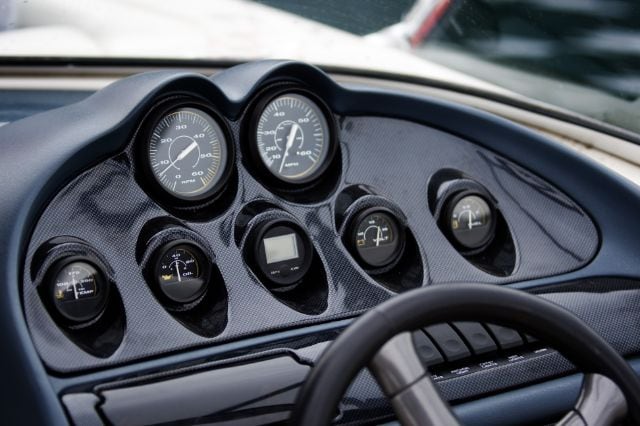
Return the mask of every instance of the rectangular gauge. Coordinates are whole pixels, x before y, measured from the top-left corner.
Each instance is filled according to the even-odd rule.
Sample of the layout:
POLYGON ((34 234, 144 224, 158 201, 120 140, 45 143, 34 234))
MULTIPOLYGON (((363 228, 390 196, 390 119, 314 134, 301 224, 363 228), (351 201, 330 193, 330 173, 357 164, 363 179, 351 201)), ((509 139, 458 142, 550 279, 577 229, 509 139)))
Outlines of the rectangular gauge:
POLYGON ((268 264, 285 261, 298 258, 299 254, 298 251, 296 235, 293 233, 263 239, 266 257, 266 260, 268 264))

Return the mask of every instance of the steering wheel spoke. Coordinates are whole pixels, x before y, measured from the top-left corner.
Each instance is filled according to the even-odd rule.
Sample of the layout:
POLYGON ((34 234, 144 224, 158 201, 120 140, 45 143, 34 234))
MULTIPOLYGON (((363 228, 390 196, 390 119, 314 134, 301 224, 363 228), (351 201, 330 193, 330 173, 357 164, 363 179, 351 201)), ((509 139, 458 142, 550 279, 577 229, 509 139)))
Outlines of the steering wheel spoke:
POLYGON ((414 348, 410 332, 404 332, 390 339, 376 354, 369 365, 370 370, 382 388, 385 394, 390 400, 393 407, 403 425, 459 425, 448 404, 442 398, 422 364, 414 348))
POLYGON ((585 375, 581 392, 577 402, 573 410, 566 415, 558 424, 558 426, 590 426, 594 425, 603 426, 614 424, 626 416, 628 409, 626 400, 621 390, 611 379, 599 374, 592 373, 585 375))

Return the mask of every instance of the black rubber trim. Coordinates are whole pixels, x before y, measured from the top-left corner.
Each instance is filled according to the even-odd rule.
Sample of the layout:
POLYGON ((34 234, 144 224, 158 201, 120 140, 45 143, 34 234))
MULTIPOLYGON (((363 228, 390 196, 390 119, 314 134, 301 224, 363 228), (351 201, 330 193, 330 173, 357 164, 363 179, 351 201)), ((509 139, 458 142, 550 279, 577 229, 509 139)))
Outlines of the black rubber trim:
POLYGON ((426 287, 404 293, 378 306, 361 317, 342 333, 324 352, 301 389, 291 420, 292 424, 309 426, 330 424, 342 396, 357 373, 366 365, 385 342, 401 332, 414 330, 426 325, 452 321, 481 321, 516 328, 539 337, 557 349, 583 372, 603 374, 616 382, 626 397, 629 408, 629 417, 634 424, 640 424, 640 380, 631 367, 608 343, 581 320, 560 306, 536 296, 513 289, 482 284, 452 284, 454 285, 426 287))

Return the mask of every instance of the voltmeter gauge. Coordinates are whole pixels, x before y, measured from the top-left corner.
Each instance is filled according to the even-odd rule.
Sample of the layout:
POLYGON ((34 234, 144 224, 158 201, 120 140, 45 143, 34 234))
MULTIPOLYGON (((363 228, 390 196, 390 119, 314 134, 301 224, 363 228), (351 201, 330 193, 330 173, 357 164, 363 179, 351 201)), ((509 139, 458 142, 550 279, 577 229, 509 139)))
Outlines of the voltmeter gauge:
POLYGON ((147 148, 148 163, 153 176, 162 189, 177 198, 185 200, 201 200, 213 194, 224 182, 228 166, 228 145, 221 127, 211 114, 201 109, 189 107, 183 107, 169 111, 160 117, 156 124, 151 128, 147 148))
POLYGON ((328 165, 333 148, 331 130, 328 119, 319 104, 308 97, 299 93, 285 93, 277 96, 266 103, 260 111, 255 128, 254 148, 262 164, 273 175, 281 181, 295 184, 308 182, 316 178, 325 170, 328 165))
POLYGON ((167 298, 174 302, 182 304, 192 302, 204 294, 208 284, 210 267, 202 250, 192 242, 174 241, 160 249, 156 262, 156 279, 158 287, 167 298))
POLYGON ((404 250, 405 238, 404 230, 402 229, 393 213, 385 209, 377 208, 365 210, 356 216, 352 226, 351 238, 352 250, 356 253, 358 258, 365 268, 380 268, 388 266, 394 263, 400 256, 404 250))
POLYGON ((83 258, 75 258, 71 257, 60 261, 54 266, 50 275, 50 288, 51 300, 58 313, 71 322, 80 323, 92 320, 100 315, 104 310, 108 295, 108 284, 103 272, 90 261, 83 258))
POLYGON ((448 203, 447 218, 449 230, 456 243, 465 249, 472 250, 477 250, 487 246, 493 238, 495 233, 495 217, 493 205, 480 195, 471 193, 463 193, 456 196, 448 203))

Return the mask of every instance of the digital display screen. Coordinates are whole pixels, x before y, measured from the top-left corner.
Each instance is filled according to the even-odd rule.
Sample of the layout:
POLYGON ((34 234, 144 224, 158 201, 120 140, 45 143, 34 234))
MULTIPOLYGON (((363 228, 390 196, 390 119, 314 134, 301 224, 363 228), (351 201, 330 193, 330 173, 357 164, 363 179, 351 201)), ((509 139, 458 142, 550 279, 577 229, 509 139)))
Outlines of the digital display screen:
POLYGON ((296 234, 292 233, 279 236, 267 238, 263 240, 265 251, 267 264, 270 264, 298 258, 299 257, 296 234))

